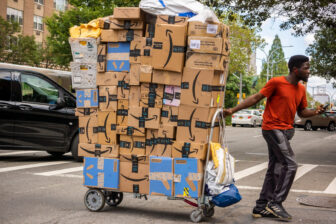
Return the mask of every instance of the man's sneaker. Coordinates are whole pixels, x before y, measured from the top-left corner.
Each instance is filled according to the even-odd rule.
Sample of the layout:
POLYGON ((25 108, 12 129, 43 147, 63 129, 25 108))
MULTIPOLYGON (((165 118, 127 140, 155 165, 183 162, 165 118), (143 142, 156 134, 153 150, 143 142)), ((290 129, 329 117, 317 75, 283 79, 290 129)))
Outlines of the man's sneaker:
POLYGON ((255 207, 254 208, 252 212, 252 216, 255 218, 259 218, 263 217, 270 218, 278 218, 272 214, 272 213, 268 211, 264 208, 265 209, 259 209, 255 207))
POLYGON ((266 210, 270 212, 274 215, 282 220, 287 221, 291 220, 292 218, 293 217, 289 214, 287 212, 283 207, 282 205, 277 203, 271 202, 269 202, 266 207, 266 210))

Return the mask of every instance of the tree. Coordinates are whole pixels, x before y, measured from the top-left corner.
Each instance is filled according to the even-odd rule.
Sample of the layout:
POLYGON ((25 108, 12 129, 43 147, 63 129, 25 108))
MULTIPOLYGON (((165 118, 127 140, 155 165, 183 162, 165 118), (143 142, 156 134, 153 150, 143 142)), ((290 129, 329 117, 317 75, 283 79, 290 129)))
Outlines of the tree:
POLYGON ((0 17, 0 59, 4 60, 5 55, 5 50, 8 50, 10 46, 10 40, 14 35, 16 33, 20 31, 20 27, 18 23, 14 22, 7 21, 0 17))

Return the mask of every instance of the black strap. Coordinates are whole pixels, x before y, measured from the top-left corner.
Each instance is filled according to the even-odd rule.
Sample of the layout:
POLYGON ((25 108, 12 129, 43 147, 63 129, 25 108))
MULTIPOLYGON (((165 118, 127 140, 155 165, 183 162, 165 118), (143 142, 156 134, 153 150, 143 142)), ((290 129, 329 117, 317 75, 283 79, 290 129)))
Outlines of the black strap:
POLYGON ((155 34, 155 24, 148 24, 148 30, 149 36, 150 38, 154 38, 155 34))
POLYGON ((202 87, 202 91, 207 92, 216 91, 214 92, 219 92, 224 91, 225 87, 226 86, 217 86, 207 85, 203 84, 202 87))
POLYGON ((133 193, 139 193, 139 185, 137 184, 133 184, 133 193))
POLYGON ((191 125, 191 120, 178 120, 177 122, 179 123, 176 125, 180 126, 185 127, 190 127, 191 125))
POLYGON ((126 34, 126 41, 130 41, 134 40, 134 30, 128 30, 126 34))
POLYGON ((129 20, 124 20, 124 29, 128 30, 129 29, 131 28, 131 21, 129 20))
POLYGON ((140 49, 132 49, 134 50, 130 50, 130 57, 137 57, 141 55, 141 53, 140 49))
POLYGON ((111 124, 111 130, 114 131, 116 130, 116 126, 118 125, 115 124, 111 124))
POLYGON ((168 24, 175 24, 175 16, 168 16, 168 24))
POLYGON ((169 111, 163 110, 161 112, 161 117, 168 117, 169 111))
POLYGON ((133 155, 132 156, 132 173, 138 173, 138 160, 137 156, 133 155))
POLYGON ((176 53, 184 53, 186 50, 187 49, 183 46, 173 46, 173 52, 176 53))
POLYGON ((106 132, 106 128, 103 126, 96 126, 98 127, 93 127, 93 133, 98 133, 102 132, 105 133, 106 132))
POLYGON ((81 134, 85 134, 85 128, 83 127, 79 127, 79 133, 81 134))
POLYGON ((172 122, 178 122, 178 115, 171 115, 169 120, 172 122))
POLYGON ((144 56, 151 56, 150 51, 150 49, 144 49, 144 56))
POLYGON ((153 40, 152 42, 152 38, 146 38, 146 42, 145 46, 152 46, 153 40))
POLYGON ((117 112, 117 116, 128 116, 128 110, 124 109, 118 109, 117 112))
POLYGON ((124 141, 120 141, 120 144, 119 144, 121 148, 125 148, 130 149, 131 147, 131 143, 129 142, 124 141))
POLYGON ((182 147, 182 158, 188 158, 190 153, 190 143, 184 143, 184 145, 182 147))
POLYGON ((122 80, 123 81, 118 81, 118 87, 120 87, 124 89, 129 89, 129 84, 122 80))
POLYGON ((145 142, 138 141, 134 141, 133 143, 133 147, 135 148, 139 148, 144 149, 146 148, 146 146, 145 142))
POLYGON ((181 89, 189 89, 189 82, 182 82, 181 85, 181 89))

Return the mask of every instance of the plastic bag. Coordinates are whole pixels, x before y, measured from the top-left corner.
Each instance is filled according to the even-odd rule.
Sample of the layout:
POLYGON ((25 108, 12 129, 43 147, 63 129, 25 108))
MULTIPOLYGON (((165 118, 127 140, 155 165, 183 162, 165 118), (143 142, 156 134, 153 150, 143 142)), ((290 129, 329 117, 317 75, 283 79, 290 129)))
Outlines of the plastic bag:
POLYGON ((208 21, 219 22, 219 21, 215 14, 206 6, 195 0, 141 0, 139 6, 140 8, 148 13, 156 15, 168 15, 177 16, 192 17, 198 14, 197 20, 194 19, 193 21, 199 21, 203 22, 208 21))
POLYGON ((223 192, 227 189, 227 187, 226 185, 218 184, 215 182, 217 174, 217 170, 213 161, 209 161, 207 166, 206 169, 207 174, 206 177, 206 184, 208 191, 209 194, 212 195, 217 195, 223 192))
POLYGON ((240 201, 242 198, 238 190, 234 184, 230 184, 232 185, 227 186, 223 192, 218 195, 214 196, 211 201, 214 204, 219 207, 226 207, 236 203, 240 201))

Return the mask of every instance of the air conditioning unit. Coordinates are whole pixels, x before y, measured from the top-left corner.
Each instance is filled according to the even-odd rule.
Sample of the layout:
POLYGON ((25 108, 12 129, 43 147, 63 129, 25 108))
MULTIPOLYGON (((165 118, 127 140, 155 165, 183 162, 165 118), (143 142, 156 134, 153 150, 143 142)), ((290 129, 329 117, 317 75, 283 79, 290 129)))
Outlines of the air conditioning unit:
POLYGON ((14 2, 18 2, 18 0, 13 0, 14 2))
POLYGON ((40 31, 36 31, 36 35, 39 36, 41 32, 40 31))
POLYGON ((41 5, 39 4, 37 4, 37 9, 41 9, 41 5))

